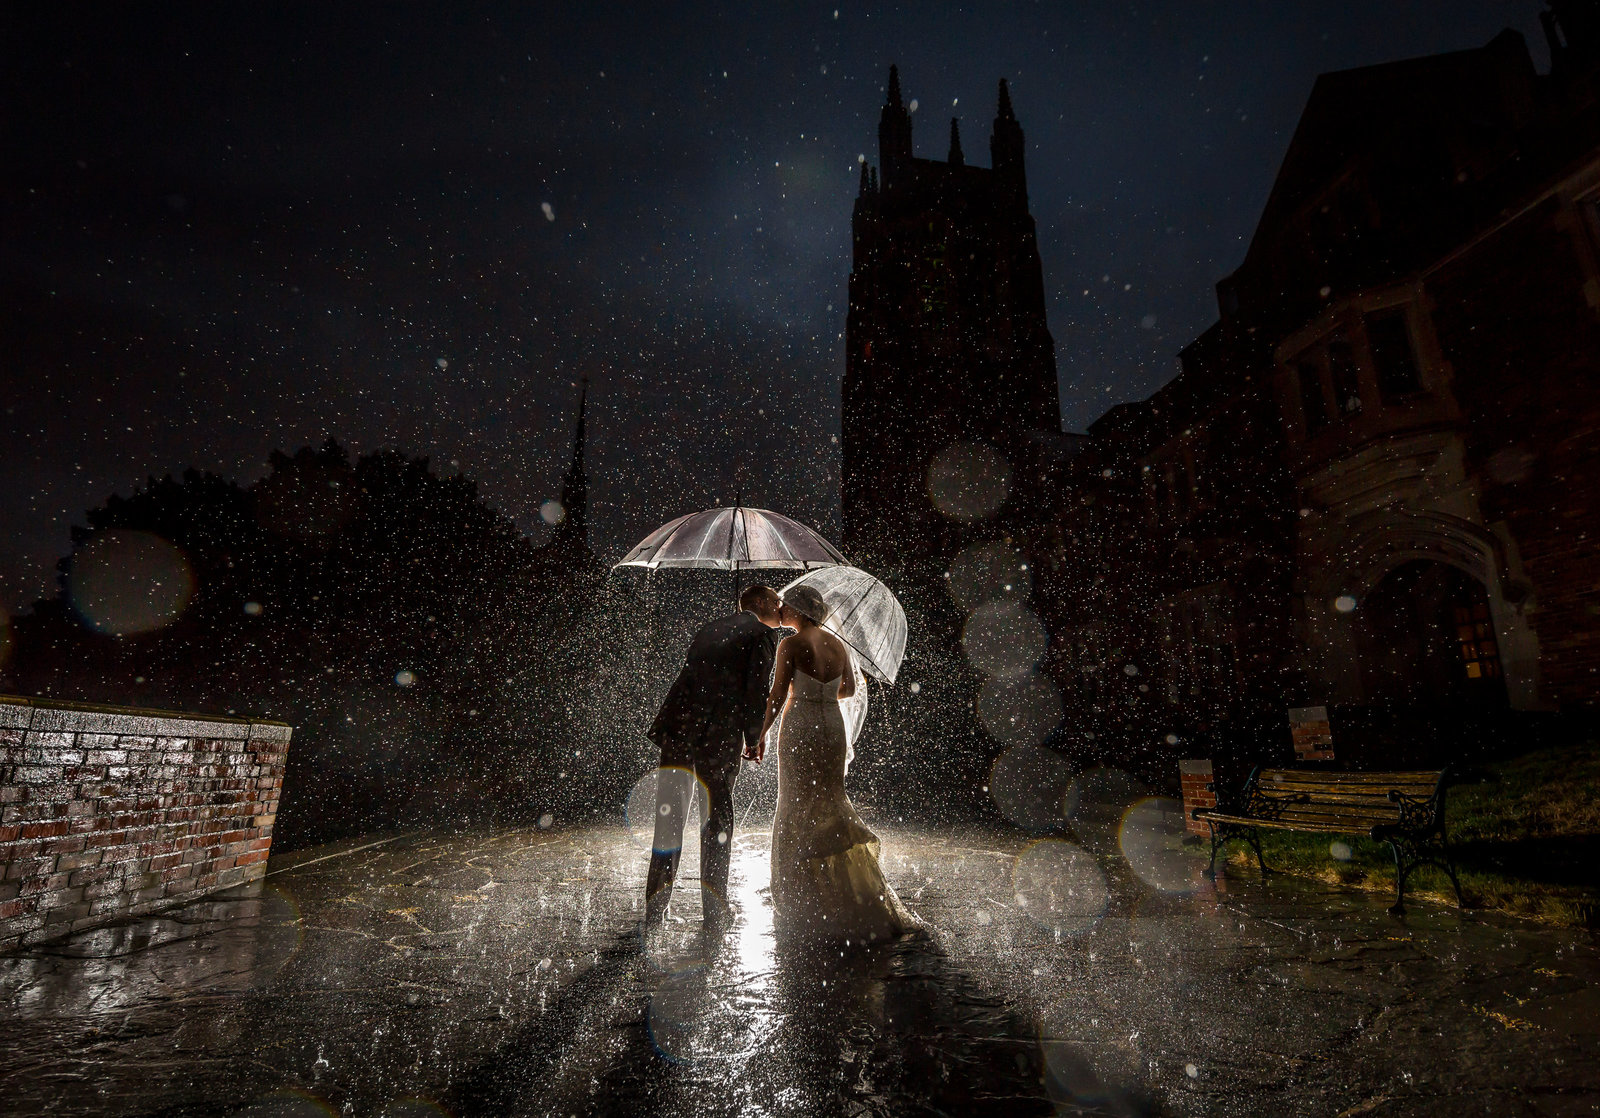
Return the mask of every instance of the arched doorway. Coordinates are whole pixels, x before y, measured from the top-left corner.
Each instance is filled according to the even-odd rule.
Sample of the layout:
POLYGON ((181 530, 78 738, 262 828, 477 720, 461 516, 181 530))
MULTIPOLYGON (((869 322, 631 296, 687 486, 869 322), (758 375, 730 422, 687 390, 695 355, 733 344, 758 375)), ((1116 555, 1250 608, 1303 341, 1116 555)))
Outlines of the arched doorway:
POLYGON ((1466 705, 1476 708, 1505 706, 1508 697, 1486 588, 1459 568, 1435 561, 1415 560, 1392 569, 1358 606, 1357 629, 1363 688, 1370 699, 1405 706, 1466 705))

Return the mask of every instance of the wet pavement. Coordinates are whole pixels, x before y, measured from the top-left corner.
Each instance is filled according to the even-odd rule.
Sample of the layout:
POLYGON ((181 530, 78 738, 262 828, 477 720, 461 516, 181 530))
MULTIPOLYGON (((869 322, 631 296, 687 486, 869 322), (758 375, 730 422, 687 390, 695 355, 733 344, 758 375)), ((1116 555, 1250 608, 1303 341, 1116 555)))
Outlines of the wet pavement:
POLYGON ((647 854, 622 826, 395 836, 276 859, 266 884, 0 961, 0 1110, 7 1114, 284 1115, 893 1114, 1543 1115, 1600 1113, 1600 958, 1594 937, 1416 901, 1403 919, 1387 915, 1382 898, 1243 870, 1214 891, 1157 820, 1142 834, 1134 812, 1116 833, 1082 847, 1001 831, 931 831, 880 825, 890 880, 935 930, 934 938, 860 952, 808 952, 774 943, 762 832, 737 835, 730 889, 737 919, 720 941, 701 937, 694 878, 686 874, 667 925, 648 938, 638 929, 647 854))

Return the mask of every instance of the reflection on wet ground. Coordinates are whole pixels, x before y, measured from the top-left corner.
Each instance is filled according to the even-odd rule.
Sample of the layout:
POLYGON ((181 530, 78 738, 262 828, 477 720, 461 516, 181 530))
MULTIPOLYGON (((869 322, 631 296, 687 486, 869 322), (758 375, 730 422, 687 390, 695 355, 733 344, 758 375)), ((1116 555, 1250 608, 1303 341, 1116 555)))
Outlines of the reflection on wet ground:
POLYGON ((622 826, 414 835, 278 859, 266 884, 0 961, 0 1001, 8 1010, 0 1062, 0 1094, 8 1113, 202 1115, 937 1114, 1566 1114, 1600 1109, 1600 962, 1593 937, 1417 903, 1403 920, 1386 915, 1383 899, 1281 878, 1203 884, 1197 860, 1163 840, 1160 807, 1134 808, 1117 834, 1032 842, 1024 833, 881 828, 890 879, 937 935, 868 952, 801 951, 774 942, 762 832, 737 836, 730 889, 737 919, 722 939, 702 937, 690 848, 670 919, 648 937, 639 928, 646 856, 622 826))

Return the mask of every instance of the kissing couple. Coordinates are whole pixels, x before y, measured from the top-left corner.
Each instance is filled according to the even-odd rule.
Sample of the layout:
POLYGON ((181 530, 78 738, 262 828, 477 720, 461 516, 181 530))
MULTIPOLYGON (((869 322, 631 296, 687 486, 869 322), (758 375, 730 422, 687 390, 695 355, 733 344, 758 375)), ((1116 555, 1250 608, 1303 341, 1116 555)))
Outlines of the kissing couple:
POLYGON ((646 923, 657 923, 665 916, 678 865, 684 825, 696 788, 700 788, 702 910, 707 930, 718 935, 728 922, 727 884, 734 826, 732 791, 743 759, 762 763, 769 731, 777 721, 778 796, 770 849, 771 891, 776 931, 790 938, 857 944, 885 940, 922 930, 921 922, 904 906, 881 872, 878 837, 865 826, 843 786, 852 737, 841 704, 865 685, 849 647, 825 627, 830 608, 818 589, 801 584, 782 597, 768 586, 749 586, 738 596, 739 611, 704 624, 691 641, 684 663, 647 734, 660 749, 653 851, 647 880, 646 923), (779 643, 778 628, 794 630, 779 643))

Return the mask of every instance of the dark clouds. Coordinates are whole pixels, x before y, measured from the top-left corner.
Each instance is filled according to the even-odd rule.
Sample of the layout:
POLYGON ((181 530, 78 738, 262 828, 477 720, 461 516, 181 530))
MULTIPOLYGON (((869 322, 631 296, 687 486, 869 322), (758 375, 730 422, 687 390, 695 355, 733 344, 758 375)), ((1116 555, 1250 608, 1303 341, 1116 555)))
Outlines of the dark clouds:
POLYGON ((985 164, 996 78, 1009 76, 1024 129, 1068 428, 1080 428, 1114 402, 1145 395, 1171 373, 1174 354, 1215 316, 1211 284, 1236 264, 1316 72, 1485 42, 1501 26, 1532 27, 1532 4, 1440 3, 1373 3, 838 7, 823 5, 544 6, 508 5, 15 6, 0 17, 6 106, 1 174, 0 601, 14 606, 49 588, 49 567, 83 508, 144 478, 194 465, 249 479, 271 451, 338 436, 364 450, 387 444, 459 466, 531 531, 563 465, 578 377, 595 377, 591 459, 597 542, 607 554, 684 508, 745 494, 831 528, 835 517, 837 398, 857 154, 873 157, 886 63, 899 61, 916 114, 918 153, 942 157, 949 116, 961 116, 968 159, 985 164))

